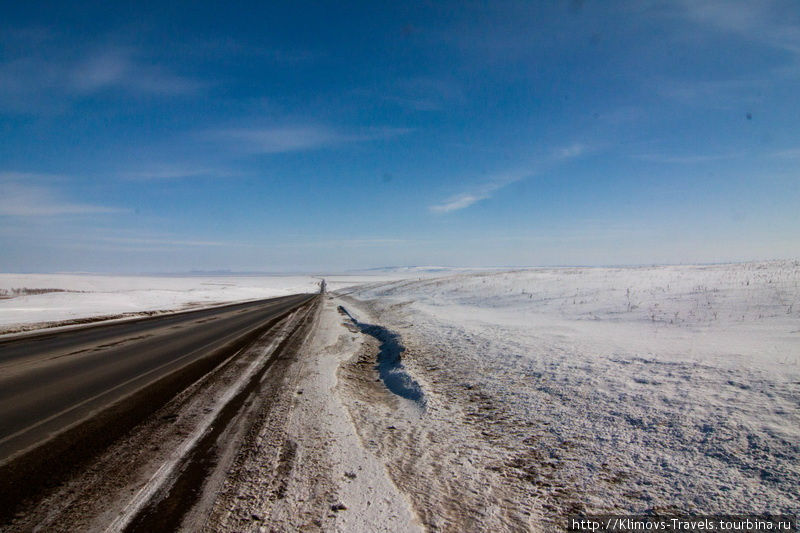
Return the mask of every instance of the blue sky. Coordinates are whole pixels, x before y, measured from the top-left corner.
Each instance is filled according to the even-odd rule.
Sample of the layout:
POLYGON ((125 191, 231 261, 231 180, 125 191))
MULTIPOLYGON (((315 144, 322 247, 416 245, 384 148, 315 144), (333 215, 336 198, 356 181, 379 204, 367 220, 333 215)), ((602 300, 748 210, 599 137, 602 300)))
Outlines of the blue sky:
POLYGON ((328 271, 394 265, 585 265, 708 262, 800 257, 800 5, 795 1, 597 1, 546 2, 176 3, 147 6, 142 2, 3 2, 0 41, 0 271, 166 272, 199 269, 328 271))

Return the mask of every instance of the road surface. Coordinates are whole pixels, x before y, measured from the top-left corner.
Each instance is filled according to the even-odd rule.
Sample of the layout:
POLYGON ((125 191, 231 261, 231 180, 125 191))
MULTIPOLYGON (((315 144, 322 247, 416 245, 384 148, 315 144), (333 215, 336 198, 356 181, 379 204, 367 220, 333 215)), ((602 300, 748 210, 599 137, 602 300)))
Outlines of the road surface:
POLYGON ((170 374, 231 345, 235 341, 261 328, 272 319, 311 299, 314 295, 303 294, 150 318, 34 335, 0 341, 0 464, 114 403, 170 374))

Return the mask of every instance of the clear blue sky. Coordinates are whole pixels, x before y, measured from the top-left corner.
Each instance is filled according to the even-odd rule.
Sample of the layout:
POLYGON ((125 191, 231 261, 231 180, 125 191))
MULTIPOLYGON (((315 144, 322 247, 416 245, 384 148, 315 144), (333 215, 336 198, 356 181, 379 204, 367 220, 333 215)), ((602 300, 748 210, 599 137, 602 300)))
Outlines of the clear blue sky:
POLYGON ((534 2, 182 2, 3 2, 0 29, 0 271, 39 271, 334 270, 392 265, 513 265, 681 263, 800 257, 800 4, 796 1, 584 1, 534 2))

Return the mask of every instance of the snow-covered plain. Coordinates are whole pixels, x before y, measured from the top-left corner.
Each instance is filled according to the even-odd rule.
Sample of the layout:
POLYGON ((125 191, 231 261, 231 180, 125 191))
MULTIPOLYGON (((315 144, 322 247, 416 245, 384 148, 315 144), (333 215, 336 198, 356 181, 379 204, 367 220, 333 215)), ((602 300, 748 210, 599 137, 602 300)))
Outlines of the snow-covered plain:
MULTIPOLYGON (((125 316, 157 311, 170 311, 231 302, 273 297, 306 292, 318 292, 321 276, 298 275, 249 276, 120 276, 77 274, 0 274, 0 333, 34 328, 69 321, 93 318, 125 316)), ((329 288, 334 289, 378 279, 397 279, 397 275, 370 276, 340 275, 326 278, 329 288)))
MULTIPOLYGON (((372 376, 348 378, 362 353, 343 366, 337 397, 347 408, 365 449, 382 461, 394 484, 407 495, 423 525, 455 530, 493 524, 500 530, 545 530, 572 512, 649 511, 716 513, 799 512, 800 474, 800 262, 787 261, 725 265, 624 268, 569 268, 469 271, 429 267, 379 270, 324 278, 335 295, 322 322, 344 336, 323 351, 340 354, 325 367, 330 374, 359 334, 349 318, 334 311, 341 304, 361 323, 380 325, 400 335, 405 370, 421 385, 426 401, 422 411, 408 401, 380 402, 360 389, 372 376)), ((16 331, 71 320, 180 309, 318 290, 319 276, 172 276, 24 275, 0 274, 0 331, 16 331)))
MULTIPOLYGON (((652 511, 709 513, 738 512, 798 512, 800 504, 800 263, 786 261, 727 265, 626 268, 563 268, 460 274, 423 280, 384 282, 339 291, 342 296, 374 320, 398 333, 407 349, 403 363, 425 389, 429 408, 417 424, 431 426, 425 450, 413 449, 421 439, 409 439, 406 450, 395 450, 395 455, 422 458, 403 474, 425 477, 424 457, 435 457, 428 468, 445 470, 455 479, 468 472, 498 471, 521 505, 535 501, 546 523, 571 512, 652 511), (452 428, 437 431, 443 422, 452 428)), ((435 482, 422 482, 419 489, 419 502, 429 497, 435 482)))

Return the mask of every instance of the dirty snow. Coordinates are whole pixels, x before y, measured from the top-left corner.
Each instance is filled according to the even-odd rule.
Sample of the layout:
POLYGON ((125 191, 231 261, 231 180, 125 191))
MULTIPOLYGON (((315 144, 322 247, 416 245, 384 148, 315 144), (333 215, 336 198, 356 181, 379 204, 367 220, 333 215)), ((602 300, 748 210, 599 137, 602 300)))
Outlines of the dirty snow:
POLYGON ((385 466, 360 438, 345 406, 349 398, 346 386, 339 378, 338 367, 360 352, 364 338, 342 321, 333 300, 325 297, 313 330, 298 357, 288 369, 280 387, 269 392, 272 403, 263 423, 258 424, 255 439, 232 474, 203 531, 265 531, 410 532, 421 531, 418 520, 408 500, 388 476, 385 466))
POLYGON ((396 483, 406 490, 427 527, 458 528, 458 505, 480 525, 494 521, 501 529, 560 522, 569 512, 670 511, 701 513, 750 512, 797 513, 800 480, 800 263, 787 261, 725 265, 627 268, 565 268, 460 274, 428 279, 385 282, 340 291, 340 303, 360 320, 377 324, 397 334, 406 348, 402 362, 426 394, 427 406, 411 429, 403 410, 370 415, 370 409, 352 410, 362 432, 375 442, 396 483), (519 516, 501 514, 511 506, 523 511, 519 516), (385 430, 393 415, 400 421, 392 431, 385 430))

